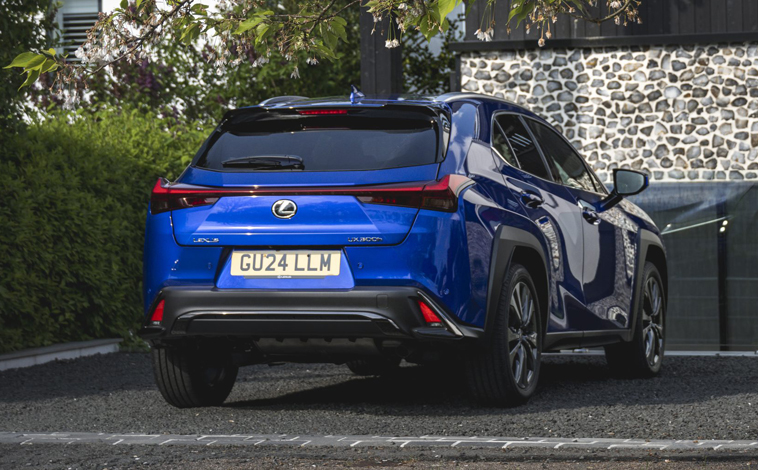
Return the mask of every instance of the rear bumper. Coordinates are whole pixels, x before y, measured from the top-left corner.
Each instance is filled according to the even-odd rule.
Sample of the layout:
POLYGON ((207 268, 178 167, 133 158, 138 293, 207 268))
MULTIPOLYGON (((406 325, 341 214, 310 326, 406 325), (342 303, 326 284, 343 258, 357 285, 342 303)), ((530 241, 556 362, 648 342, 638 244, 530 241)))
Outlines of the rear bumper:
POLYGON ((139 334, 143 339, 157 341, 191 337, 230 337, 258 339, 265 338, 326 338, 362 338, 407 340, 411 339, 453 341, 481 336, 481 329, 458 324, 452 315, 423 291, 412 287, 365 287, 336 291, 273 291, 230 289, 218 289, 210 287, 168 287, 163 289, 150 309, 151 314, 159 301, 164 301, 163 321, 151 322, 148 314, 139 334), (444 327, 430 327, 424 322, 417 303, 419 299, 425 301, 443 319, 444 327))

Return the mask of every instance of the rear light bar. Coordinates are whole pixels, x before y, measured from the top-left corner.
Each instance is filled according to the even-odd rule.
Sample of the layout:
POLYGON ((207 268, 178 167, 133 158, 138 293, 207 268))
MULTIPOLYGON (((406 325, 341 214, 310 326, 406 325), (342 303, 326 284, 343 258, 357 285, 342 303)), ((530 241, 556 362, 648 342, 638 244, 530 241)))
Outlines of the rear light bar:
POLYGON ((363 203, 400 206, 448 212, 456 212, 458 205, 458 196, 462 190, 471 185, 473 181, 463 175, 449 175, 437 182, 392 184, 367 187, 297 187, 275 188, 259 187, 249 188, 227 188, 221 189, 184 185, 170 185, 166 179, 160 178, 154 186, 151 198, 151 214, 157 214, 168 211, 214 204, 220 197, 259 196, 338 195, 354 196, 363 203))

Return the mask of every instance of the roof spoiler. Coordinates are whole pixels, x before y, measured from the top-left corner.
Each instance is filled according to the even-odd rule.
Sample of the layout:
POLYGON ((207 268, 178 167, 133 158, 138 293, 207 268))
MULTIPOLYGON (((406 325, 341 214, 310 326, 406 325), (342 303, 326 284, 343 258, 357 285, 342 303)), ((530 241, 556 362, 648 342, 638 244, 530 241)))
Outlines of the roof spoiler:
POLYGON ((289 101, 303 100, 308 99, 308 97, 293 95, 286 95, 280 96, 270 98, 263 101, 259 103, 259 106, 267 106, 289 101))

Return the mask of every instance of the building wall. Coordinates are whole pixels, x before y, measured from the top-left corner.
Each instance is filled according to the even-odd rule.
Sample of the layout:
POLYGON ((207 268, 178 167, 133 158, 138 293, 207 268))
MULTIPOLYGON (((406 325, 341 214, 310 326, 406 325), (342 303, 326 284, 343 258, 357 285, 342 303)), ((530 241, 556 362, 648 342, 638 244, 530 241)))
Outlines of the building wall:
POLYGON ((461 90, 494 95, 524 106, 545 118, 562 131, 584 155, 603 181, 610 181, 610 170, 620 167, 647 170, 656 181, 723 181, 758 180, 758 42, 725 44, 666 46, 625 46, 598 48, 541 49, 465 52, 461 55, 461 90))

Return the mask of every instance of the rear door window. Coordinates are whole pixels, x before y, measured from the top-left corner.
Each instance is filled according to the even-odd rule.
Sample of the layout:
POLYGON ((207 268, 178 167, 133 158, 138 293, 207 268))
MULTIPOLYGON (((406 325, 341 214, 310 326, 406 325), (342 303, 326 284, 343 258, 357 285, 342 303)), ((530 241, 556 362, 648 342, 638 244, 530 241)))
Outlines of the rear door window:
POLYGON ((256 110, 232 116, 218 128, 194 162, 195 167, 224 171, 320 171, 373 170, 406 167, 436 163, 440 154, 439 117, 429 110, 351 108, 347 109, 311 109, 274 111, 256 110))
POLYGON ((511 165, 519 167, 524 171, 536 176, 547 180, 551 180, 550 175, 538 150, 529 133, 517 115, 509 114, 501 114, 496 117, 495 135, 493 138, 493 145, 498 152, 506 152, 512 149, 515 155, 513 156, 508 156, 501 154, 511 165), (503 147, 502 136, 505 137, 510 147, 503 147), (514 165, 511 161, 513 157, 517 160, 518 164, 514 165), (497 132, 502 132, 501 136, 497 136, 497 132))
POLYGON ((558 133, 542 123, 530 120, 530 125, 549 164, 555 180, 560 181, 565 185, 573 188, 593 192, 601 192, 595 185, 589 171, 581 158, 573 148, 558 133))

